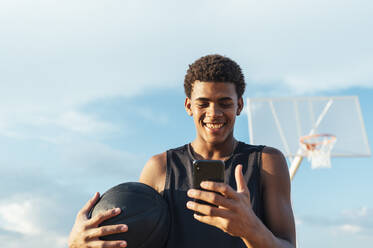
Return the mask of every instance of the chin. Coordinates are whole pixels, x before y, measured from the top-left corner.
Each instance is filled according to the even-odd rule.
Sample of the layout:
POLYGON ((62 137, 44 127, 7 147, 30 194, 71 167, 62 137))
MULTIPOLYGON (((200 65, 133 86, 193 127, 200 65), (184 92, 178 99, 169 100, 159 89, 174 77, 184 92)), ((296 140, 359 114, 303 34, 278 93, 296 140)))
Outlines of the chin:
POLYGON ((218 145, 224 143, 227 139, 228 138, 218 137, 209 137, 211 138, 207 138, 205 139, 207 143, 214 145, 218 145))

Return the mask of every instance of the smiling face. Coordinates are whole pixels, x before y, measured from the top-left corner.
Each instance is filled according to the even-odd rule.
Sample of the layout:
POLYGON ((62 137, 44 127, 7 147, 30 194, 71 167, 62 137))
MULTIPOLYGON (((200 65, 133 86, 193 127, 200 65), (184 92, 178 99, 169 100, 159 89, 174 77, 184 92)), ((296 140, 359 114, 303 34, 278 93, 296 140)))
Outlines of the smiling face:
POLYGON ((196 128, 198 141, 215 145, 222 144, 233 139, 233 132, 236 115, 239 115, 243 107, 243 102, 242 97, 238 98, 234 83, 208 82, 195 81, 193 87, 191 94, 191 98, 186 97, 185 104, 185 108, 188 114, 193 117, 196 128))

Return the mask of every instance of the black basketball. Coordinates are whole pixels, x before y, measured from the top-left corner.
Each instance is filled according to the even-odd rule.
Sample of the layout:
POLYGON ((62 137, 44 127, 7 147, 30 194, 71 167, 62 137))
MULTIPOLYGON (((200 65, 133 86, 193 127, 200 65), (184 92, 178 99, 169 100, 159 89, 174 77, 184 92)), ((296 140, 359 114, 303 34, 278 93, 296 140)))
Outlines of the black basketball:
POLYGON ((100 227, 104 225, 125 224, 128 226, 128 231, 123 233, 108 235, 100 238, 104 240, 125 240, 130 248, 159 248, 163 247, 167 239, 169 229, 170 221, 167 203, 159 193, 151 187, 142 183, 132 182, 128 182, 116 186, 105 192, 93 208, 91 212, 92 217, 96 216, 100 212, 115 208, 121 208, 120 214, 101 223, 100 227))

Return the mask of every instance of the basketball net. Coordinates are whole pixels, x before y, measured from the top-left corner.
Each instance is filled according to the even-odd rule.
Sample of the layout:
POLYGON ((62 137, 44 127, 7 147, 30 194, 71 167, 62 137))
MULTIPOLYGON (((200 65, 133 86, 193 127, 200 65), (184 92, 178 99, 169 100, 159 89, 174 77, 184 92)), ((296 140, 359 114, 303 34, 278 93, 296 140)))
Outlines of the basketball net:
POLYGON ((331 158, 331 151, 333 148, 336 141, 336 136, 329 134, 315 134, 301 137, 300 140, 301 147, 303 152, 311 163, 311 169, 322 168, 331 168, 330 156, 331 158))

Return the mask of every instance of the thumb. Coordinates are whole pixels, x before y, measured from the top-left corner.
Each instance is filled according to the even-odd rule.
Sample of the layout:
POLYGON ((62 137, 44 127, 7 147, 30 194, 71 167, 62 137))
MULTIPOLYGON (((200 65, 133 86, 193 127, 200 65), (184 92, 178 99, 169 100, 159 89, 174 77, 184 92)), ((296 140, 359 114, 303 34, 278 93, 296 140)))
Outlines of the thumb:
POLYGON ((243 176, 242 167, 242 165, 240 164, 236 166, 235 171, 235 178, 237 186, 237 192, 242 192, 249 193, 248 186, 247 188, 246 182, 243 176))

